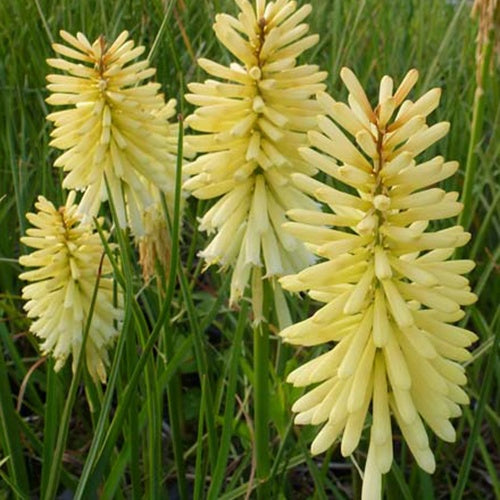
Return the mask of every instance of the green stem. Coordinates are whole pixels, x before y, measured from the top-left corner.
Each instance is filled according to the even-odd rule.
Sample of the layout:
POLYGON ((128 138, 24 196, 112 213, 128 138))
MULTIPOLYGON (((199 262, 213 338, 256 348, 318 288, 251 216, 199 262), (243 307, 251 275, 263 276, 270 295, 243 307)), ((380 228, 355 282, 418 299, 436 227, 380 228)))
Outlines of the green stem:
MULTIPOLYGON (((268 325, 265 320, 254 327, 254 414, 255 440, 256 470, 258 480, 260 483, 257 490, 259 500, 269 498, 267 480, 270 472, 269 443, 269 389, 268 385, 269 373, 269 332, 268 325)), ((265 319, 269 317, 269 297, 268 288, 266 285, 264 293, 264 306, 263 310, 265 319)))
POLYGON ((471 132, 469 143, 465 171, 465 176, 462 199, 464 208, 459 218, 459 224, 467 230, 471 223, 473 211, 473 202, 472 195, 476 174, 478 160, 477 147, 483 132, 485 103, 484 94, 484 90, 487 86, 489 78, 489 71, 492 54, 493 44, 493 30, 491 30, 482 51, 482 65, 480 69, 480 79, 476 88, 474 99, 471 132))
POLYGON ((43 444, 42 466, 41 491, 46 491, 48 483, 49 473, 53 457, 61 413, 61 410, 64 400, 62 396, 65 392, 61 382, 60 378, 53 369, 54 363, 50 358, 47 362, 47 391, 46 402, 44 410, 45 422, 44 421, 43 444))

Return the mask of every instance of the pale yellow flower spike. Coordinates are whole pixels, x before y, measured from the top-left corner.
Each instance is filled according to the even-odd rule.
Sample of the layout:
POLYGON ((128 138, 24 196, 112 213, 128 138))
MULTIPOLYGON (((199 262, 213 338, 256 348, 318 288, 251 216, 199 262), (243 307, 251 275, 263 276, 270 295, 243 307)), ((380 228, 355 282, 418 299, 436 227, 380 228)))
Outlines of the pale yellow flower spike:
POLYGON ((253 273, 254 293, 259 293, 260 276, 267 277, 297 272, 312 262, 312 256, 302 244, 281 229, 286 210, 294 207, 312 211, 317 210, 317 205, 292 185, 290 174, 296 172, 311 175, 317 171, 299 156, 298 147, 307 145, 306 132, 316 127, 315 115, 321 110, 314 97, 316 92, 324 90, 326 74, 313 65, 297 65, 297 57, 319 41, 317 35, 306 36, 309 25, 302 23, 311 10, 310 4, 297 9, 296 2, 284 0, 269 2, 257 0, 254 8, 248 0, 236 0, 240 12, 237 18, 224 14, 217 15, 214 30, 218 38, 238 61, 227 67, 206 59, 199 59, 199 65, 216 79, 209 79, 202 83, 190 83, 186 99, 198 108, 186 121, 191 128, 204 134, 187 137, 186 142, 201 155, 183 170, 192 177, 183 186, 199 199, 221 198, 201 219, 200 229, 216 235, 202 254, 208 265, 217 263, 223 267, 234 266, 231 285, 231 303, 240 298, 253 273))
POLYGON ((101 260, 104 250, 100 237, 90 223, 82 223, 75 204, 75 192, 71 191, 65 206, 58 209, 43 196, 39 196, 36 206, 38 213, 28 213, 27 218, 34 227, 27 230, 20 242, 35 249, 31 254, 19 258, 20 265, 37 268, 20 274, 20 278, 32 282, 23 288, 23 297, 27 302, 24 307, 29 318, 34 318, 30 330, 43 341, 41 347, 44 354, 52 354, 56 361, 55 370, 61 369, 70 354, 73 358, 72 366, 75 371, 99 269, 101 276, 90 328, 85 347, 85 357, 88 370, 93 379, 105 382, 108 359, 107 349, 112 345, 118 333, 114 324, 122 320, 121 295, 117 299, 118 307, 113 306, 113 281, 108 276, 112 271, 108 258, 101 260))
POLYGON ((59 34, 72 48, 59 44, 53 44, 54 50, 60 55, 76 61, 71 62, 61 58, 47 60, 48 64, 67 73, 47 75, 48 87, 52 95, 46 100, 50 104, 67 108, 48 115, 47 119, 54 122, 51 145, 65 151, 55 162, 55 166, 63 168, 66 173, 63 183, 63 187, 84 192, 77 211, 87 217, 96 215, 102 201, 107 198, 105 176, 108 182, 121 226, 130 225, 136 237, 145 233, 142 211, 153 204, 150 183, 166 192, 173 189, 175 175, 175 163, 168 149, 169 132, 164 109, 169 107, 165 102, 158 83, 143 83, 156 73, 147 60, 131 63, 144 52, 144 46, 134 47, 134 41, 128 40, 128 33, 124 30, 111 45, 101 35, 92 45, 81 32, 75 37, 62 30, 59 34))
POLYGON ((390 469, 393 458, 391 420, 393 414, 416 461, 425 471, 432 473, 436 467, 423 422, 442 439, 453 442, 456 434, 449 420, 461 414, 460 404, 468 404, 468 397, 461 387, 467 382, 461 362, 471 358, 466 348, 478 338, 471 331, 451 325, 465 316, 460 307, 477 301, 464 275, 475 266, 470 260, 448 260, 456 248, 466 244, 471 236, 458 226, 428 232, 429 221, 454 217, 463 209, 457 194, 432 186, 456 173, 459 164, 438 157, 417 165, 415 158, 448 132, 449 123, 426 126, 426 117, 439 105, 440 91, 434 88, 414 102, 406 99, 418 77, 417 70, 411 70, 394 92, 392 79, 386 76, 381 81, 378 106, 374 110, 354 73, 344 67, 340 75, 349 90, 349 106, 335 101, 323 92, 317 96, 326 116, 318 117, 319 130, 308 133, 313 148, 300 148, 303 158, 326 174, 351 187, 356 194, 344 193, 300 173, 292 175, 297 187, 328 206, 332 213, 318 213, 297 209, 287 212, 291 220, 283 226, 327 260, 280 280, 283 287, 292 291, 308 291, 311 297, 326 304, 310 318, 283 330, 280 334, 286 342, 308 346, 336 342, 332 349, 292 372, 287 380, 297 386, 320 383, 293 405, 297 424, 325 424, 310 447, 313 453, 323 453, 341 434, 341 453, 347 457, 357 448, 370 407, 372 418, 362 497, 366 499, 381 498, 381 475, 390 469))

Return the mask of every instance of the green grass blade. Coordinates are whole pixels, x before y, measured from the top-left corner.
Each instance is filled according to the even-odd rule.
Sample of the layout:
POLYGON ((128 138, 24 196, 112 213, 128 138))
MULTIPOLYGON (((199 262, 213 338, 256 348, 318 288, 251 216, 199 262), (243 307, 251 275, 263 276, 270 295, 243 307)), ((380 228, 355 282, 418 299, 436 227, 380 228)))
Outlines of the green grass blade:
POLYGON ((500 328, 497 328, 494 337, 494 343, 487 359, 486 367, 483 373, 479 398, 476 404, 474 420, 470 435, 468 439, 467 447, 462 462, 456 484, 451 496, 452 500, 458 500, 462 498, 466 487, 478 438, 481 428, 485 407, 492 383, 495 363, 498 361, 498 352, 500 333, 500 328))
POLYGON ((61 418, 59 422, 59 428, 55 448, 53 452, 47 483, 47 487, 42 494, 42 500, 51 500, 56 497, 58 489, 60 472, 62 467, 62 459, 68 435, 71 413, 84 367, 85 351, 85 347, 89 332, 92 320, 100 282, 102 264, 104 256, 103 254, 97 275, 86 323, 83 331, 82 342, 75 372, 72 378, 61 418))
POLYGON ((221 488, 224 477, 228 455, 233 426, 236 386, 238 374, 239 359, 241 352, 241 347, 246 324, 248 317, 248 302, 244 299, 238 317, 238 321, 233 341, 233 344, 229 360, 229 369, 222 432, 216 464, 212 479, 208 493, 208 499, 217 499, 221 488))
POLYGON ((15 487, 18 498, 28 498, 29 494, 29 485, 27 473, 24 461, 20 439, 20 434, 15 416, 15 410, 12 399, 12 395, 8 378, 8 374, 3 349, 1 349, 0 356, 0 435, 2 448, 4 456, 8 457, 7 466, 11 478, 11 482, 15 487))

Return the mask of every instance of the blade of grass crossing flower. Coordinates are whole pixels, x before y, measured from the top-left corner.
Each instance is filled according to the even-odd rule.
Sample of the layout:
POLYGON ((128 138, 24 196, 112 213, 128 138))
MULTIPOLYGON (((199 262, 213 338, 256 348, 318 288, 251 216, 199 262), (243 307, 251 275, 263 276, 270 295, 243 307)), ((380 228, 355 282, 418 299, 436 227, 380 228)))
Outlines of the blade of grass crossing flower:
MULTIPOLYGON (((126 414, 126 409, 129 405, 145 365, 158 339, 168 315, 174 294, 176 279, 175 273, 170 273, 165 297, 156 321, 125 389, 118 407, 111 424, 105 436, 106 430, 101 419, 95 434, 81 477, 75 496, 75 500, 86 498, 85 491, 95 486, 106 460, 110 455, 115 442, 118 436, 126 414)), ((177 268, 180 219, 181 185, 182 147, 182 124, 180 124, 177 157, 176 180, 174 210, 172 229, 172 247, 170 269, 177 268)), ((130 263, 128 259, 128 248, 121 230, 115 222, 121 253, 125 251, 127 263, 124 262, 124 278, 127 283, 125 298, 125 319, 129 321, 133 308, 140 316, 142 313, 134 300, 127 309, 127 297, 132 293, 130 263)), ((124 327, 118 343, 105 397, 105 403, 112 382, 116 383, 113 377, 117 375, 118 368, 115 366, 119 350, 123 348, 123 343, 126 336, 124 327)), ((110 205, 114 220, 116 221, 116 212, 111 198, 110 205)), ((109 414, 109 404, 106 409, 106 414, 109 414)), ((112 395, 108 397, 110 404, 112 395)), ((109 257, 109 246, 107 253, 109 257)))
MULTIPOLYGON (((183 406, 182 401, 182 394, 180 377, 178 373, 174 373, 171 379, 166 386, 168 402, 168 409, 172 438, 172 443, 177 475, 177 483, 181 499, 186 499, 188 496, 187 484, 185 478, 185 468, 183 456, 182 437, 183 406)), ((171 232, 175 231, 179 234, 181 223, 180 201, 183 135, 183 123, 182 116, 180 114, 178 134, 178 148, 176 180, 176 211, 174 211, 174 220, 170 221, 169 213, 167 209, 165 197, 162 194, 161 201, 164 215, 167 219, 171 232)), ((163 338, 168 364, 175 354, 174 343, 174 334, 175 330, 170 323, 170 315, 168 314, 167 319, 164 324, 163 331, 163 338)), ((169 286, 175 284, 175 272, 171 271, 169 275, 169 286)), ((175 269, 174 266, 169 269, 175 269)))
MULTIPOLYGON (((129 254, 129 249, 122 230, 120 229, 116 212, 110 190, 108 188, 109 202, 115 227, 121 258, 121 265, 123 266, 124 288, 124 316, 121 334, 119 336, 115 351, 105 394, 101 410, 91 446, 84 465, 78 487, 75 493, 75 499, 82 497, 90 479, 92 470, 108 424, 108 418, 113 400, 114 392, 119 375, 120 364, 122 361, 122 355, 124 348, 125 342, 130 333, 129 330, 131 324, 133 296, 132 271, 129 254)), ((110 257, 111 262, 114 262, 108 245, 104 244, 106 254, 110 257)), ((89 484, 90 489, 94 492, 97 487, 95 476, 94 483, 89 484)), ((102 231, 97 223, 96 226, 102 239, 102 231)), ((117 267, 115 263, 112 267, 117 267)))
POLYGON ((222 430, 222 435, 220 440, 219 451, 214 472, 208 493, 208 498, 214 500, 218 498, 225 472, 233 426, 236 387, 238 374, 238 364, 241 352, 241 346, 245 329, 246 322, 248 318, 248 301, 243 301, 238 317, 238 321, 233 341, 229 363, 229 371, 227 384, 225 405, 222 430))
MULTIPOLYGON (((97 276, 89 309, 88 316, 82 338, 82 344, 78 358, 77 367, 72 379, 67 395, 62 415, 59 421, 59 429, 55 446, 50 463, 51 463, 47 483, 47 488, 42 492, 42 500, 50 500, 56 497, 59 484, 60 471, 62 467, 62 458, 66 444, 72 410, 84 365, 85 353, 85 346, 91 324, 99 287, 99 283, 101 275, 101 269, 99 269, 97 276)), ((102 266, 104 255, 103 253, 100 265, 102 266)))
MULTIPOLYGON (((192 300, 192 296, 189 289, 189 285, 181 264, 178 258, 178 248, 180 224, 180 210, 182 181, 183 135, 182 104, 183 100, 181 97, 181 113, 179 121, 177 161, 174 212, 172 227, 172 258, 170 268, 172 270, 177 269, 177 273, 171 272, 169 276, 169 289, 173 295, 173 289, 177 276, 179 280, 183 298, 185 303, 189 321, 193 334, 196 362, 200 378, 205 379, 205 392, 202 396, 206 398, 207 411, 205 412, 207 427, 210 463, 212 468, 215 468, 216 459, 217 437, 216 437, 214 413, 213 396, 210 380, 205 350, 203 345, 202 330, 200 330, 197 314, 192 300)), ((165 210, 165 204, 163 199, 163 205, 165 210)), ((168 218, 168 210, 166 214, 168 218)))
MULTIPOLYGON (((174 373, 166 386, 168 405, 168 410, 172 440, 171 438, 177 475, 179 494, 182 499, 186 499, 188 494, 187 485, 185 478, 185 468, 183 456, 182 440, 183 414, 182 410, 183 406, 182 399, 181 380, 178 373, 174 373)), ((175 354, 174 342, 175 328, 172 328, 170 314, 169 313, 163 327, 163 341, 168 364, 175 354)), ((167 207, 165 196, 161 193, 161 200, 164 216, 167 220, 170 232, 173 230, 172 223, 167 207)), ((182 129, 182 119, 179 124, 179 128, 182 129)), ((171 272, 168 279, 171 279, 171 275, 176 273, 171 272)))

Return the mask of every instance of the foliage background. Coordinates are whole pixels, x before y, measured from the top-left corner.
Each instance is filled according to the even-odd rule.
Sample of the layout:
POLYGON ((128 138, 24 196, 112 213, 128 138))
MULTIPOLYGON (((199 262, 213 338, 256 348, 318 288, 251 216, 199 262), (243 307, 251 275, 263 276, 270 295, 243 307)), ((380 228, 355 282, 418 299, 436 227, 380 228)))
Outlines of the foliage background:
MULTIPOLYGON (((50 359, 40 361, 37 346, 21 308, 18 256, 26 251, 18 242, 27 224, 25 217, 39 193, 61 204, 61 172, 50 167, 58 154, 48 146, 50 127, 44 118, 47 113, 45 75, 50 71, 44 60, 52 55, 50 40, 59 41, 58 30, 83 31, 91 41, 103 32, 110 40, 126 28, 136 42, 153 47, 152 62, 167 97, 177 97, 180 111, 186 114, 191 110, 182 100, 186 82, 200 81, 205 77, 194 62, 199 55, 228 63, 229 57, 210 29, 216 12, 237 12, 233 0, 94 0, 36 0, 32 1, 0 0, 0 426, 1 463, 0 470, 0 497, 13 498, 75 490, 83 470, 89 495, 98 491, 103 498, 178 497, 179 493, 195 497, 238 498, 254 494, 252 384, 254 376, 251 329, 244 310, 227 310, 227 279, 214 268, 202 273, 196 254, 205 244, 205 235, 196 231, 196 217, 206 209, 206 203, 188 199, 181 234, 179 281, 166 314, 166 325, 145 361, 145 370, 138 373, 137 386, 129 387, 132 373, 158 320, 163 298, 155 283, 143 290, 132 246, 124 249, 130 256, 131 273, 124 280, 136 306, 134 319, 123 332, 128 344, 117 361, 115 387, 94 387, 87 378, 77 389, 75 404, 70 414, 63 412, 72 377, 68 367, 55 376, 50 359), (58 429, 65 418, 69 426, 67 442, 56 446, 58 429), (122 425, 113 427, 117 415, 123 416, 122 425), (225 446, 228 454, 227 467, 222 452, 225 446)), ((476 84, 475 45, 477 22, 470 20, 470 3, 435 0, 403 0, 396 2, 373 0, 312 0, 311 31, 321 34, 320 43, 304 57, 329 72, 328 89, 338 100, 346 98, 338 74, 344 64, 355 70, 371 97, 377 94, 377 83, 384 74, 392 75, 397 83, 412 66, 421 72, 414 96, 437 85, 443 89, 442 101, 432 120, 451 120, 451 133, 431 151, 459 161, 463 167, 446 188, 461 190, 471 127, 472 106, 476 84)), ((478 303, 468 308, 465 322, 481 337, 467 370, 472 404, 456 422, 458 437, 455 444, 434 441, 438 468, 432 477, 419 470, 397 435, 396 463, 384 481, 387 498, 499 498, 499 366, 496 355, 500 321, 498 268, 500 223, 499 203, 500 93, 497 65, 485 89, 485 126, 477 151, 479 165, 473 188, 472 204, 465 208, 471 217, 472 240, 463 253, 478 263, 471 276, 473 290, 480 295, 478 303)), ((315 430, 292 426, 290 408, 299 393, 282 382, 288 372, 302 360, 310 359, 315 352, 279 346, 275 317, 271 317, 270 386, 271 474, 268 493, 274 498, 353 498, 359 495, 360 479, 355 462, 343 459, 337 449, 313 459, 305 452, 315 430)), ((316 306, 297 296, 288 298, 294 319, 302 319, 316 306)), ((366 452, 365 441, 353 459, 363 465, 366 452)))

